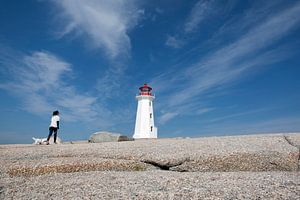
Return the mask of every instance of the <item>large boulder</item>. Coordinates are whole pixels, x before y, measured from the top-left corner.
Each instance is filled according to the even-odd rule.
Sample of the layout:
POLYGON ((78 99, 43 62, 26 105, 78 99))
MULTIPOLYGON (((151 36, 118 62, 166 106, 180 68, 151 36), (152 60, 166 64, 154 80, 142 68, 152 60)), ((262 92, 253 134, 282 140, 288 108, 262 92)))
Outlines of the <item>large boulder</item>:
POLYGON ((120 133, 115 133, 103 131, 101 132, 97 132, 92 134, 89 139, 89 142, 94 143, 108 142, 112 142, 129 141, 133 139, 129 139, 127 136, 119 134, 120 133))

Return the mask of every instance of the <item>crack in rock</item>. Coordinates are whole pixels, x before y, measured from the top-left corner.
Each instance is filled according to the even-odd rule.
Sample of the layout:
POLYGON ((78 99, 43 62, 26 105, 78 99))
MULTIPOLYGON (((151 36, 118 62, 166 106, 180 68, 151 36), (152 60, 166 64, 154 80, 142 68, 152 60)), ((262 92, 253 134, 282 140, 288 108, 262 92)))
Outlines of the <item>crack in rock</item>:
POLYGON ((4 191, 5 193, 4 189, 5 190, 4 186, 0 186, 0 199, 5 199, 4 196, 5 198, 5 194, 4 191))
POLYGON ((287 143, 294 147, 298 149, 299 153, 298 154, 298 171, 300 171, 300 147, 296 146, 298 145, 293 144, 293 142, 289 139, 288 138, 286 135, 283 135, 283 137, 287 143))
MULTIPOLYGON (((151 160, 145 160, 141 161, 141 162, 152 165, 155 167, 156 167, 162 170, 171 170, 170 167, 171 168, 176 167, 181 165, 189 160, 187 157, 186 159, 185 159, 181 161, 175 162, 177 163, 172 163, 164 164, 151 160)), ((183 172, 186 170, 172 170, 173 171, 183 172)))
POLYGON ((169 170, 170 166, 164 165, 153 161, 147 160, 141 162, 152 165, 155 167, 157 167, 161 169, 162 170, 169 170))

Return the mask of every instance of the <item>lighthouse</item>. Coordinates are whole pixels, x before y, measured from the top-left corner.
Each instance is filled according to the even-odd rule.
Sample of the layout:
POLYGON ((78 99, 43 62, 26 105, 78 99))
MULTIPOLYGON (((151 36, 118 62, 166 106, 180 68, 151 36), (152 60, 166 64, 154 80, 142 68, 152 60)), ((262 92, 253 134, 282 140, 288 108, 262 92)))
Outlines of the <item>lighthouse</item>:
POLYGON ((146 84, 143 85, 143 86, 139 88, 140 91, 136 98, 138 102, 136 118, 135 129, 133 137, 134 139, 149 138, 157 138, 157 129, 154 124, 153 102, 153 100, 156 98, 151 94, 152 88, 150 87, 146 84))

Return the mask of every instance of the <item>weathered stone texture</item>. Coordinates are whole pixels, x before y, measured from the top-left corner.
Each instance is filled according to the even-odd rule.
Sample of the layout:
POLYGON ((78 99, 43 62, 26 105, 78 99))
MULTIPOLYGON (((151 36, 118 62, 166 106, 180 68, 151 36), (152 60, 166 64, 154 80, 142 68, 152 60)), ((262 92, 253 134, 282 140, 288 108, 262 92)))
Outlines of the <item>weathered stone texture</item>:
POLYGON ((118 133, 104 132, 96 132, 91 135, 89 139, 89 142, 93 143, 110 142, 116 142, 125 141, 129 141, 129 138, 126 136, 122 135, 118 133))
POLYGON ((300 172, 298 171, 299 153, 299 134, 273 134, 271 135, 257 135, 218 137, 140 140, 120 142, 87 143, 52 145, 0 145, 0 197, 6 199, 50 199, 72 198, 107 199, 253 199, 299 199, 300 172))

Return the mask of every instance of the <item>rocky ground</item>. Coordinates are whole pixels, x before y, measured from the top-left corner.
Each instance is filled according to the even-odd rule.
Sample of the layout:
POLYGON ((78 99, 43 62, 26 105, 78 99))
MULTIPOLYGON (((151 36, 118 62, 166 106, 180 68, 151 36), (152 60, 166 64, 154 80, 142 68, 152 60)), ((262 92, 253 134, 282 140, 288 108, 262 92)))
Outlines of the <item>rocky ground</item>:
POLYGON ((53 145, 0 145, 0 199, 300 199, 300 178, 299 161, 300 133, 288 134, 257 135, 245 136, 211 137, 187 139, 171 139, 143 140, 123 142, 112 142, 91 144, 87 143, 80 143, 53 145))

